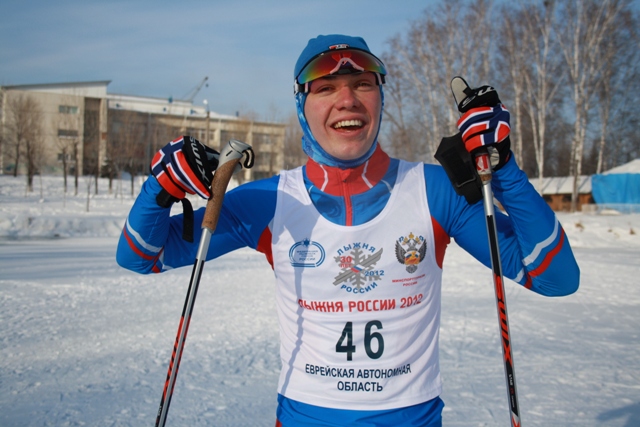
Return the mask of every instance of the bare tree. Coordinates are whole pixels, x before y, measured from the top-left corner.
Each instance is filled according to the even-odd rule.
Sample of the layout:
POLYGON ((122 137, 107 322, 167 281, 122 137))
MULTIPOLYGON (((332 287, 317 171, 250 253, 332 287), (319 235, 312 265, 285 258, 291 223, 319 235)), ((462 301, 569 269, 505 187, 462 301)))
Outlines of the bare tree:
POLYGON ((27 187, 29 192, 33 192, 33 179, 36 174, 41 174, 41 168, 44 162, 45 148, 44 136, 42 124, 43 114, 38 104, 34 104, 33 109, 33 121, 29 137, 24 140, 26 169, 27 173, 27 187))
MULTIPOLYGON (((605 90, 610 90, 611 101, 600 105, 606 98, 602 98, 599 90, 598 101, 598 115, 603 121, 606 116, 606 126, 601 123, 600 128, 600 141, 593 146, 591 162, 593 166, 591 170, 600 173, 618 165, 625 163, 640 157, 640 137, 637 130, 640 126, 640 115, 637 111, 637 95, 640 91, 640 51, 636 49, 625 50, 620 59, 615 61, 623 65, 613 67, 615 74, 605 90)), ((634 29, 640 28, 637 16, 632 20, 634 29)), ((638 36, 629 36, 630 43, 638 44, 638 36)))
POLYGON ((83 140, 83 174, 88 175, 92 175, 95 177, 94 184, 94 194, 98 194, 98 184, 102 166, 101 162, 100 143, 101 136, 100 127, 100 100, 92 98, 85 98, 84 113, 83 140))
MULTIPOLYGON (((508 106, 512 119, 512 132, 511 136, 512 146, 516 161, 519 165, 523 166, 523 132, 522 127, 524 112, 523 100, 525 89, 525 76, 530 66, 529 58, 526 52, 523 34, 524 28, 521 24, 521 18, 522 10, 503 6, 501 12, 505 18, 503 30, 503 34, 498 43, 499 47, 498 51, 500 60, 505 66, 499 69, 505 76, 503 81, 510 84, 513 104, 508 106)), ((502 93, 502 98, 507 93, 502 93)))
POLYGON ((82 127, 82 112, 80 108, 74 104, 73 97, 63 101, 64 105, 60 105, 58 113, 53 119, 53 128, 57 129, 56 147, 59 149, 58 155, 62 164, 64 192, 67 193, 68 189, 68 175, 70 166, 74 165, 74 173, 76 177, 75 184, 75 193, 77 196, 78 188, 77 189, 78 181, 79 155, 81 141, 79 132, 82 127))
POLYGON ((39 172, 39 167, 41 164, 44 151, 44 146, 42 126, 43 114, 40 105, 32 97, 21 95, 9 98, 7 102, 7 116, 6 133, 7 141, 13 147, 15 164, 14 172, 14 176, 16 176, 21 159, 21 155, 25 157, 24 163, 27 174, 27 188, 29 192, 33 191, 33 178, 35 174, 39 172))
POLYGON ((525 109, 528 113, 532 129, 532 137, 538 174, 538 182, 541 186, 545 171, 545 158, 548 124, 552 103, 563 83, 563 75, 558 47, 553 38, 553 28, 558 25, 555 12, 555 1, 544 0, 537 4, 525 5, 520 16, 524 28, 523 39, 530 65, 527 72, 522 73, 525 83, 525 109))
POLYGON ((605 64, 612 59, 612 51, 606 49, 605 45, 614 31, 617 17, 629 2, 624 0, 563 0, 562 4, 563 8, 562 18, 565 25, 558 31, 558 39, 566 62, 571 88, 574 118, 575 119, 571 151, 571 174, 573 178, 573 188, 571 206, 571 211, 577 211, 578 195, 578 181, 582 171, 583 157, 586 140, 589 114, 597 91, 605 64))
POLYGON ((109 143, 107 147, 108 169, 110 169, 107 173, 110 178, 120 175, 121 172, 126 172, 130 175, 131 195, 134 196, 134 186, 135 178, 139 173, 143 171, 147 158, 145 152, 147 149, 145 142, 145 136, 147 124, 137 113, 129 111, 113 111, 109 118, 109 128, 111 132, 109 136, 109 143))
POLYGON ((7 102, 7 109, 6 114, 8 117, 5 129, 8 147, 13 152, 12 159, 14 163, 13 176, 17 177, 20 161, 20 157, 22 150, 22 146, 30 130, 29 122, 30 122, 29 116, 30 114, 24 107, 27 98, 21 96, 9 98, 7 102))
POLYGON ((79 182, 80 170, 79 166, 80 162, 80 140, 76 143, 71 145, 71 152, 72 160, 75 165, 74 172, 74 195, 78 195, 79 187, 79 182))
POLYGON ((406 34, 393 37, 383 58, 389 72, 385 89, 385 130, 391 153, 428 162, 442 136, 453 133, 458 116, 453 107, 449 91, 449 82, 454 75, 462 75, 473 85, 494 82, 491 65, 495 58, 502 66, 497 69, 502 78, 501 97, 512 113, 512 142, 516 159, 523 169, 542 178, 547 174, 571 174, 574 179, 573 210, 576 206, 578 177, 582 172, 585 146, 593 135, 599 132, 600 141, 591 150, 593 170, 601 170, 606 158, 604 146, 609 145, 610 165, 640 151, 640 139, 634 129, 640 120, 635 113, 635 95, 640 87, 640 54, 638 50, 638 16, 630 9, 631 0, 521 0, 516 6, 502 7, 498 15, 492 13, 489 1, 453 0, 440 3, 411 25, 406 34), (501 22, 496 53, 492 50, 490 29, 495 29, 497 20, 501 22), (616 128, 615 137, 608 129, 616 128))
POLYGON ((411 143, 418 146, 416 152, 421 160, 430 162, 442 137, 452 134, 457 130, 455 126, 458 116, 455 111, 449 85, 453 77, 460 75, 472 82, 485 82, 491 70, 490 28, 489 17, 492 2, 485 0, 466 1, 462 0, 451 0, 440 4, 435 10, 425 10, 423 17, 412 24, 405 38, 396 37, 390 42, 391 52, 383 57, 390 73, 385 116, 390 119, 390 136, 400 138, 405 152, 408 138, 414 139, 411 143), (392 79, 402 81, 391 83, 392 79))
POLYGON ((597 93, 597 107, 600 124, 600 140, 593 146, 596 148, 595 173, 600 174, 604 169, 607 150, 606 144, 620 139, 622 133, 619 128, 614 132, 610 132, 611 118, 619 115, 626 116, 635 109, 634 105, 637 91, 640 90, 638 79, 640 72, 640 55, 638 48, 640 41, 640 35, 638 31, 638 19, 630 10, 626 9, 621 11, 616 19, 615 30, 605 43, 605 50, 610 51, 604 55, 610 59, 604 64, 597 93))
MULTIPOLYGON (((387 145, 390 153, 398 157, 408 159, 414 159, 423 157, 427 153, 422 153, 418 144, 415 143, 420 139, 416 136, 415 128, 416 130, 415 121, 406 117, 410 112, 409 108, 405 105, 406 99, 410 91, 401 86, 408 84, 408 79, 402 77, 404 70, 400 68, 393 71, 395 75, 387 80, 385 94, 385 104, 384 115, 387 120, 383 128, 387 129, 386 135, 387 137, 387 145)), ((397 37, 391 40, 391 44, 392 48, 400 42, 397 37)), ((398 60, 387 55, 388 62, 395 62, 398 60)))
MULTIPOLYGON (((113 180, 121 176, 121 172, 126 172, 130 175, 131 195, 135 194, 135 176, 148 173, 152 158, 158 150, 181 134, 180 128, 170 121, 166 122, 163 117, 148 113, 138 113, 133 111, 111 109, 109 113, 107 126, 108 132, 106 150, 106 162, 103 166, 101 173, 109 179, 109 194, 113 193, 113 180)), ((118 185, 121 191, 122 185, 118 185)))

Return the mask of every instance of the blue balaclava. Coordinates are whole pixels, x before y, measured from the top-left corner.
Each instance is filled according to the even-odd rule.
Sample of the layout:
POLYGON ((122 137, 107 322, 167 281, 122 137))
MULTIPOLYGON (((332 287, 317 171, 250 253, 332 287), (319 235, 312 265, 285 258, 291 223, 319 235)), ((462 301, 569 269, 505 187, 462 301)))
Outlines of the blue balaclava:
MULTIPOLYGON (((307 66, 313 63, 328 52, 338 53, 342 50, 348 49, 360 55, 364 55, 361 60, 338 62, 334 63, 335 67, 332 71, 325 74, 340 74, 352 72, 373 71, 376 75, 381 97, 381 103, 380 124, 382 119, 382 111, 384 107, 384 99, 383 84, 386 71, 382 62, 371 53, 365 41, 361 37, 333 34, 335 35, 322 35, 310 40, 296 62, 294 72, 295 98, 298 118, 303 131, 302 144, 303 151, 311 158, 318 163, 344 169, 359 166, 368 160, 376 149, 379 130, 379 126, 373 142, 367 153, 357 159, 349 160, 341 160, 327 153, 320 145, 311 132, 304 113, 304 107, 308 93, 308 82, 302 82, 298 79, 302 73, 307 71, 307 66)), ((320 75, 314 78, 323 77, 320 75)))

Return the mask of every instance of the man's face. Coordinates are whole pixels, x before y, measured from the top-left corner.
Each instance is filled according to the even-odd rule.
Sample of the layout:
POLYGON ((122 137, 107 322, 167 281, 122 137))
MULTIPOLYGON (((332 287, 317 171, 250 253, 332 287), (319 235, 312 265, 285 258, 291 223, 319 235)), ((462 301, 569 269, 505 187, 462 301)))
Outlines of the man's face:
POLYGON ((328 76, 311 81, 310 88, 305 104, 304 111, 310 130, 321 147, 329 154, 341 160, 352 160, 363 156, 369 149, 373 143, 378 130, 381 111, 381 95, 376 83, 376 76, 370 72, 363 73, 328 76))

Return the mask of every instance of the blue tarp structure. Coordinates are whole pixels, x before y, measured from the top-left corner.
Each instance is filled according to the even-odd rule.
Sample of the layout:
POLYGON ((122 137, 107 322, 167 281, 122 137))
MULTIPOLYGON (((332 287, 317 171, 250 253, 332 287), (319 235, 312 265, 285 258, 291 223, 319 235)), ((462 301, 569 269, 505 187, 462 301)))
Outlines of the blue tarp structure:
POLYGON ((629 163, 612 169, 606 172, 592 176, 592 194, 594 199, 597 204, 640 204, 640 159, 636 159, 629 163))

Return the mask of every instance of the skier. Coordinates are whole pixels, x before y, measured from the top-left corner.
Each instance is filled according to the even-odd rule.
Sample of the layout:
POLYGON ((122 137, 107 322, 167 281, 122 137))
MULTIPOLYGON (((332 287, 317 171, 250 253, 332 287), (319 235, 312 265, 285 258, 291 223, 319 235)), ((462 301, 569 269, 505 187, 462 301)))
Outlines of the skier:
MULTIPOLYGON (((442 267, 446 249, 451 238, 484 265, 490 266, 486 226, 482 203, 470 203, 456 192, 442 166, 401 160, 388 156, 377 141, 382 117, 386 69, 362 38, 335 34, 311 39, 300 55, 294 69, 296 109, 303 132, 302 147, 309 158, 305 166, 262 180, 245 183, 226 194, 217 228, 210 241, 208 260, 248 246, 264 254, 274 270, 282 368, 278 386, 277 426, 442 426, 442 407, 438 352, 442 267)), ((508 112, 501 104, 493 108, 473 108, 459 120, 465 145, 470 151, 483 144, 493 147, 500 158, 493 171, 492 190, 508 215, 497 214, 503 275, 539 294, 549 296, 569 295, 578 289, 579 270, 564 231, 552 211, 532 187, 511 154, 508 139, 508 112)), ((211 158, 213 153, 193 138, 182 137, 166 145, 154 158, 151 177, 146 181, 126 221, 116 254, 119 265, 140 273, 158 272, 193 264, 200 229, 193 244, 182 238, 184 217, 170 214, 171 203, 185 198, 185 192, 206 197, 216 160, 195 166, 194 159, 211 158)), ((195 211, 195 224, 199 224, 205 211, 195 211)))

